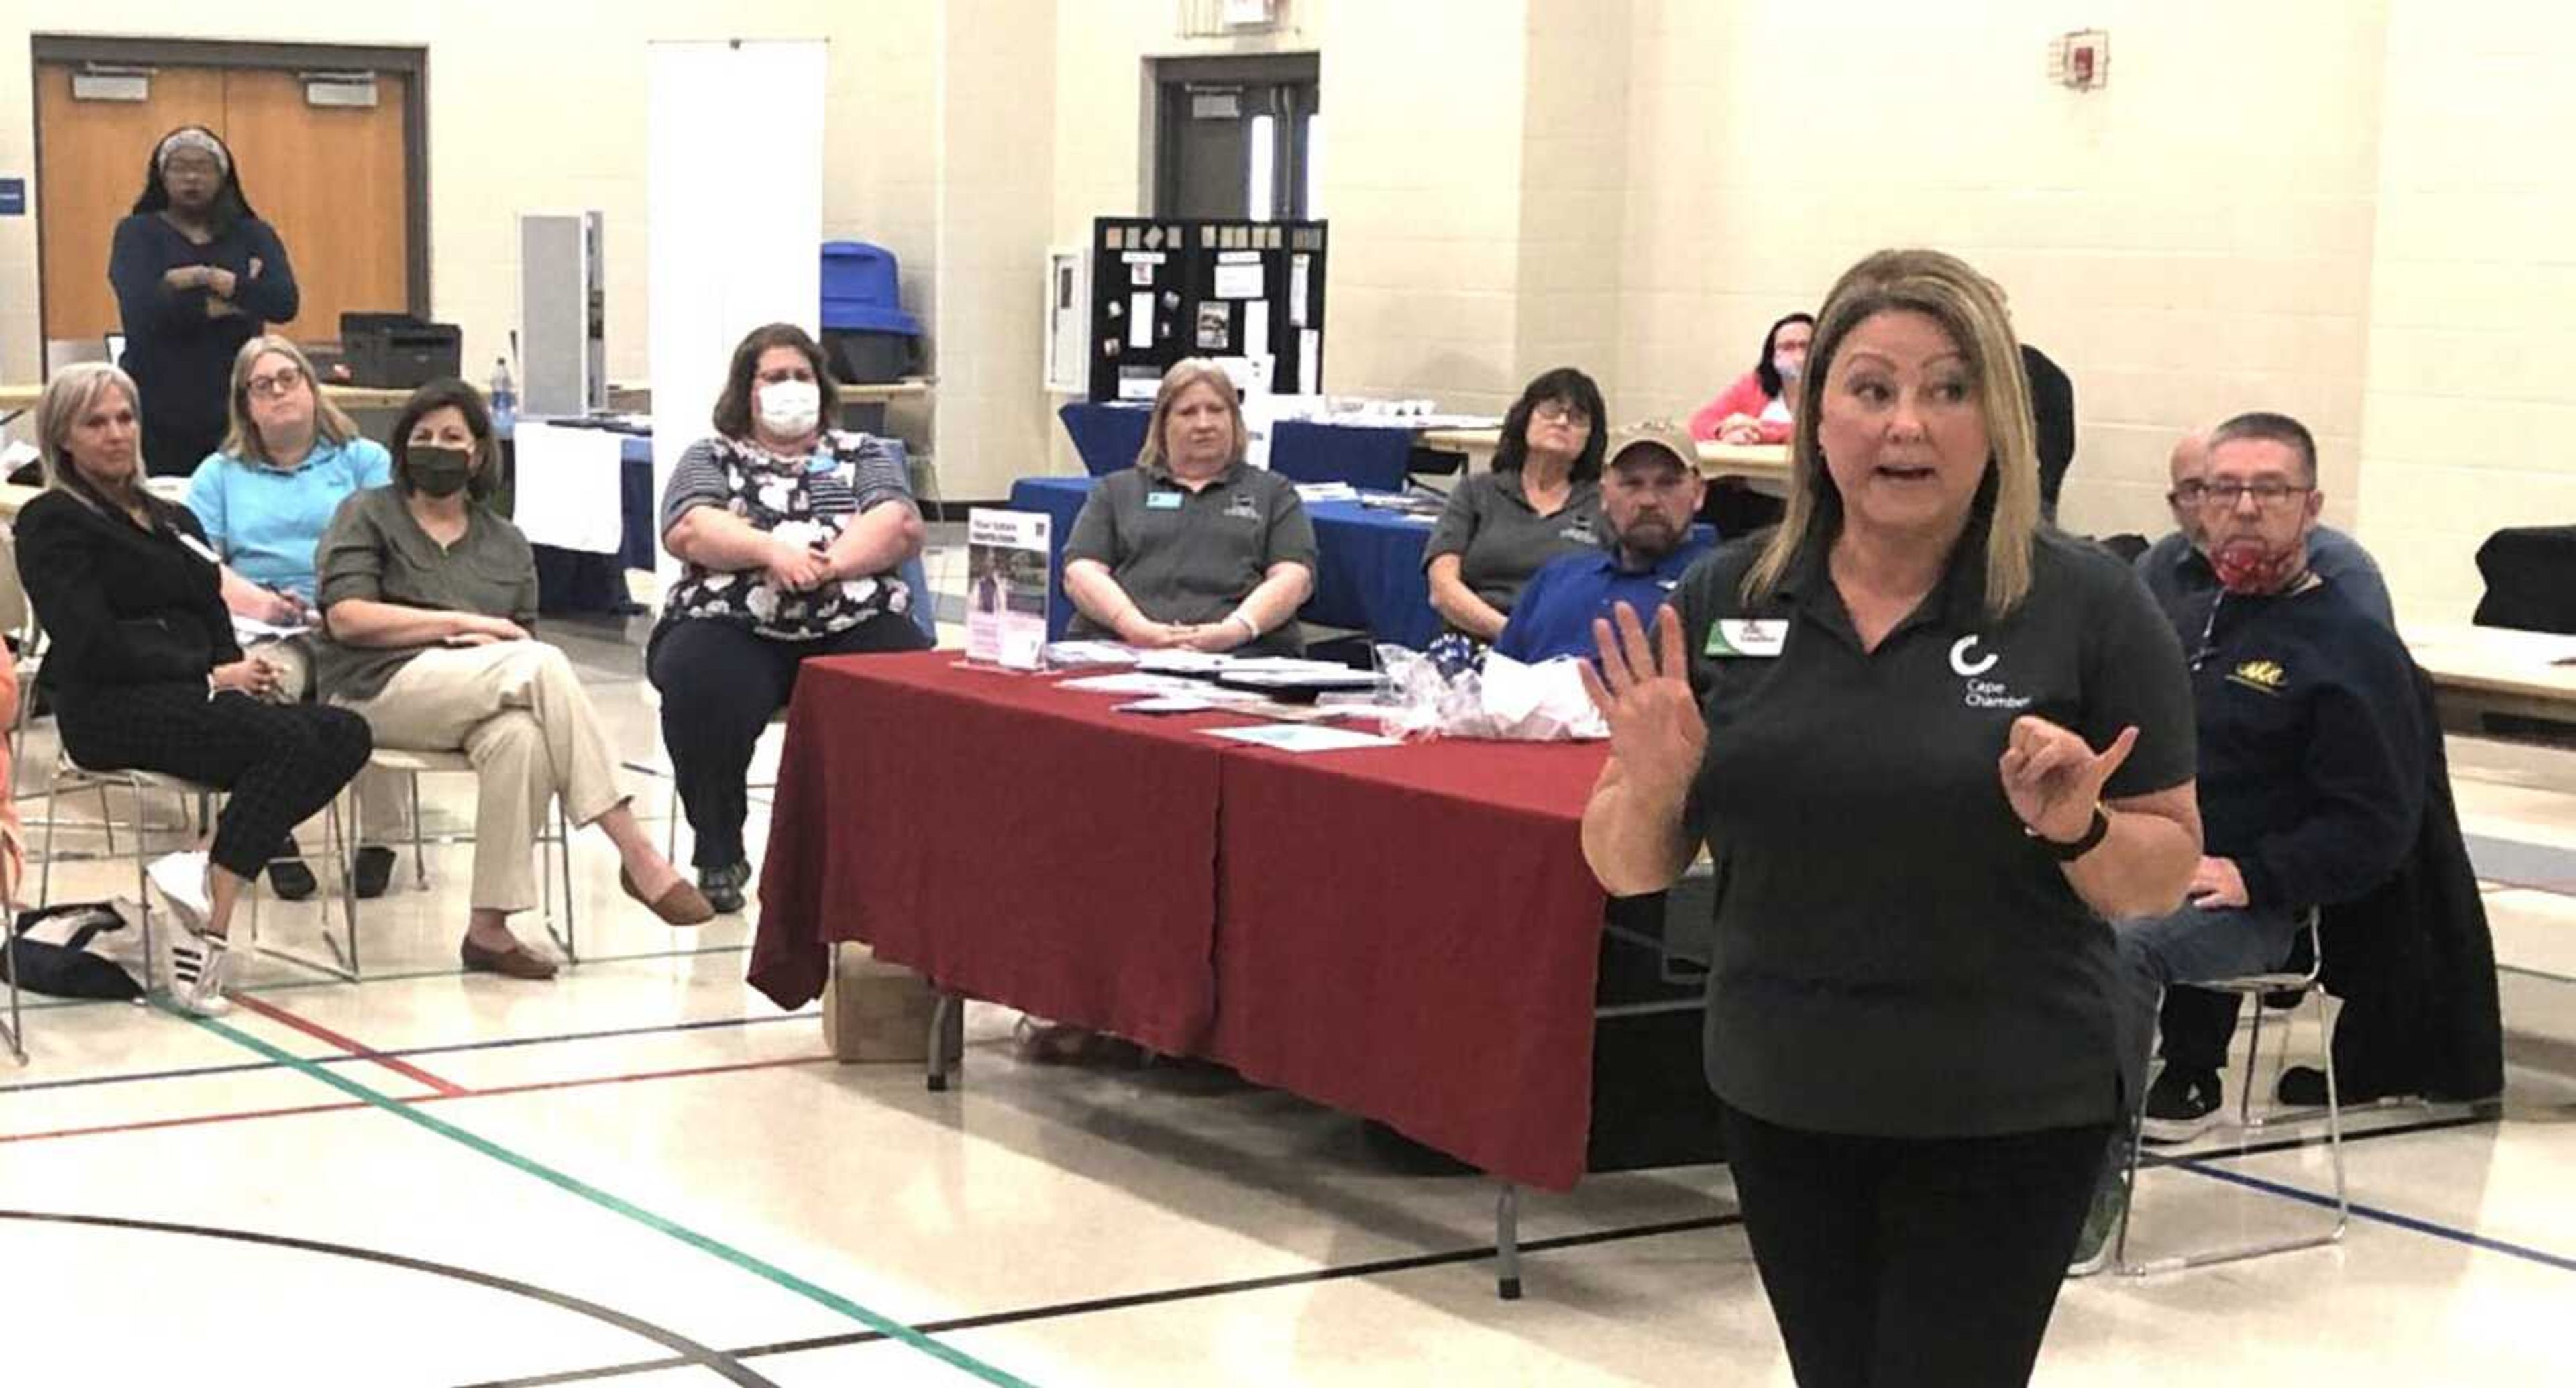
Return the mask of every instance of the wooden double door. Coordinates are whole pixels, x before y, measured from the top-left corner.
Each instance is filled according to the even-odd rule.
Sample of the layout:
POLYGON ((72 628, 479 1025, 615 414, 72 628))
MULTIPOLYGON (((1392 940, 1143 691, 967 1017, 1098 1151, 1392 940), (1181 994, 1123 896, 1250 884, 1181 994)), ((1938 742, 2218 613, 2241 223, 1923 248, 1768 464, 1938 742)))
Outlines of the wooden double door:
POLYGON ((173 128, 196 123, 216 132, 234 153, 245 197, 283 240, 302 294, 299 316, 277 330, 300 342, 336 340, 342 311, 404 311, 410 307, 410 199, 414 186, 405 129, 409 74, 379 72, 373 107, 314 106, 298 71, 254 68, 158 65, 143 101, 82 99, 73 92, 78 63, 40 62, 36 67, 38 163, 43 335, 47 340, 96 342, 122 329, 107 270, 113 228, 141 194, 154 142, 173 128))

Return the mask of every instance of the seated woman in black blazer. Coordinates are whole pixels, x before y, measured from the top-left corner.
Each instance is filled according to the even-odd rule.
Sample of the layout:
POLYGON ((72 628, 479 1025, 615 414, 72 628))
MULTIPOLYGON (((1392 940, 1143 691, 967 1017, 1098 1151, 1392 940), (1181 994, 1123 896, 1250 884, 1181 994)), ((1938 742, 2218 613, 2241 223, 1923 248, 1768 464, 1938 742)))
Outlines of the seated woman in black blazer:
POLYGON ((136 387, 124 372, 100 362, 63 369, 47 386, 36 413, 45 492, 26 504, 15 525, 22 584, 52 644, 39 672, 69 755, 85 769, 153 771, 216 786, 230 792, 209 852, 174 854, 153 864, 150 874, 186 928, 169 936, 175 1001, 209 1016, 227 1010, 229 921, 242 891, 295 824, 320 811, 366 762, 372 747, 367 723, 353 712, 327 707, 276 703, 277 672, 240 652, 220 591, 218 562, 189 509, 155 499, 143 490, 136 387))

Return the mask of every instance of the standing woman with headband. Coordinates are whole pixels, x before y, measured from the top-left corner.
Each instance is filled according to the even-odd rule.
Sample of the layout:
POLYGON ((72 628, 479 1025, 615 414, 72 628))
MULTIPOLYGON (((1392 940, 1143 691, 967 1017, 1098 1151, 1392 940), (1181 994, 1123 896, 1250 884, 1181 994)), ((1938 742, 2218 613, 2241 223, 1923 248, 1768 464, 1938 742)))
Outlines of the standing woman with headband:
POLYGON ((202 127, 186 125, 164 136, 153 149, 143 190, 115 229, 108 270, 128 344, 120 363, 137 384, 147 470, 154 476, 185 476, 221 445, 228 423, 228 381, 236 352, 270 325, 294 320, 300 296, 284 247, 275 230, 256 216, 242 191, 237 165, 221 139, 202 127))

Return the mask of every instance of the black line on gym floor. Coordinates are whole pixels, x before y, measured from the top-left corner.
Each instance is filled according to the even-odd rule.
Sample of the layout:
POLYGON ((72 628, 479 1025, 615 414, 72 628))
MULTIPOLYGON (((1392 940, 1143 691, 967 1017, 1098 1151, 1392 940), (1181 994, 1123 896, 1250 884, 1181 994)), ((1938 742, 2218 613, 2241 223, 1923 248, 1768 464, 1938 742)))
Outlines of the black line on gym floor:
MULTIPOLYGON (((1375 1276, 1485 1260, 1495 1256, 1496 1248, 1485 1246, 1411 1255, 1288 1273, 926 1321, 912 1327, 924 1335, 936 1335, 1355 1278, 1375 1276)), ((1529 1254, 1740 1225, 1741 1214, 1725 1213, 1522 1242, 1521 1251, 1529 1254)), ((583 1383, 686 1366, 687 1361, 675 1358, 476 1383, 464 1388, 545 1388, 549 1385, 583 1383)), ((888 1338, 880 1331, 860 1331, 732 1349, 724 1353, 741 1360, 877 1343, 888 1338)))
POLYGON ((183 1235, 301 1251, 385 1265, 439 1276, 534 1300, 606 1323, 662 1345, 675 1353, 661 1367, 703 1367, 744 1388, 777 1388, 776 1383, 739 1362, 736 1357, 637 1317, 570 1295, 498 1275, 378 1250, 257 1232, 107 1216, 63 1214, 0 1209, 0 1219, 183 1235))

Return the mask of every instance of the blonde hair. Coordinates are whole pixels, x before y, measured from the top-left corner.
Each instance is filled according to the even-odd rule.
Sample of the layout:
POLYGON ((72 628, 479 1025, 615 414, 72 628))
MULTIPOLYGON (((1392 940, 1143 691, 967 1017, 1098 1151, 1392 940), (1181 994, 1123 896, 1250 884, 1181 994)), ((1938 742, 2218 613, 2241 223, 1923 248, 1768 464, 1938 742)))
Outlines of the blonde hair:
POLYGON ((231 372, 229 396, 229 427, 220 452, 246 461, 273 466, 277 464, 249 411, 249 383, 255 363, 261 356, 273 353, 285 356, 295 365, 315 398, 315 438, 340 446, 361 435, 355 422, 323 393, 321 382, 302 350, 283 336, 266 334, 249 339, 236 354, 231 372))
POLYGON ((1934 319, 1966 358, 1990 445, 1987 475, 1978 488, 1980 501, 1988 503, 1984 593, 1987 614, 1999 617, 2017 607, 2030 590, 2033 542, 2039 524, 2039 479, 2026 377, 2000 287, 1955 256, 1928 249, 1891 249, 1872 253, 1846 271, 1831 290, 1818 317, 1807 369, 1800 379, 1792 444, 1792 476, 1783 519, 1747 574, 1743 591, 1749 600, 1772 590, 1810 545, 1831 545, 1843 521, 1840 495, 1829 476, 1818 437, 1823 398, 1835 360, 1851 330, 1877 313, 1916 312, 1934 319))
POLYGON ((1228 462, 1243 461, 1248 447, 1248 432, 1242 414, 1238 392, 1231 378, 1213 361, 1202 356, 1180 359, 1167 370, 1157 390, 1143 444, 1135 462, 1139 469, 1167 465, 1163 442, 1164 428, 1177 397, 1196 384, 1211 385, 1225 405, 1231 420, 1233 439, 1228 462))
POLYGON ((121 392, 137 416, 136 467, 141 468, 142 451, 139 392, 133 379, 120 368, 108 362, 82 362, 59 369, 45 387, 36 409, 37 444, 44 489, 64 492, 85 505, 100 507, 104 500, 68 455, 67 444, 73 425, 98 404, 101 397, 111 389, 121 392))

